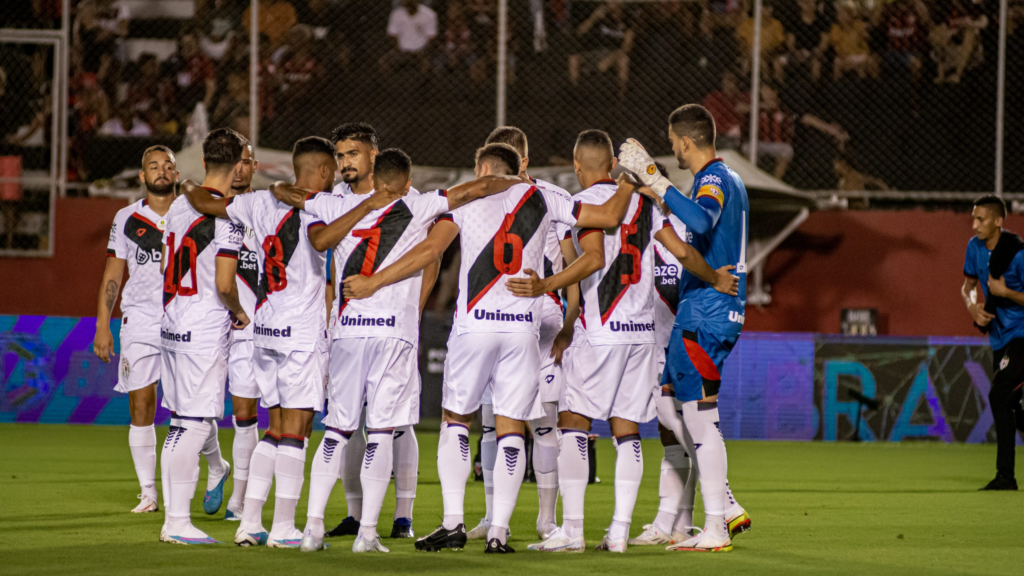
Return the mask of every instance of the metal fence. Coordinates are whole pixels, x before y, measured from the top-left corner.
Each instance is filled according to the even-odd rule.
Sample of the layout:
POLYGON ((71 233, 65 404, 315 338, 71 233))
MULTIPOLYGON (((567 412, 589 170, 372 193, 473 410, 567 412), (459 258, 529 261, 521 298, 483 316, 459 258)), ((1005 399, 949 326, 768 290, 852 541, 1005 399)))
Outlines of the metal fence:
POLYGON ((61 0, 17 3, 0 15, 2 68, 7 77, 0 105, 20 114, 4 114, 1 158, 21 158, 20 176, 11 160, 0 160, 0 201, 4 208, 2 248, 45 253, 48 245, 30 221, 38 211, 32 186, 52 186, 62 194, 134 192, 138 182, 131 177, 141 151, 154 142, 186 147, 211 127, 233 126, 264 148, 287 149, 302 135, 325 134, 342 121, 367 121, 378 129, 383 145, 405 148, 417 165, 469 167, 475 150, 495 125, 514 124, 528 132, 533 166, 570 164, 573 139, 584 128, 604 128, 617 140, 635 136, 659 154, 670 153, 665 133, 667 113, 683 102, 702 102, 715 113, 721 148, 737 148, 771 174, 798 188, 855 195, 865 190, 951 193, 1024 191, 1024 26, 1024 0, 633 0, 61 0), (11 37, 31 30, 50 43, 13 43, 11 37), (43 144, 16 135, 44 123, 43 144), (64 72, 48 78, 38 70, 52 66, 64 72), (60 104, 55 115, 44 104, 48 96, 60 104))

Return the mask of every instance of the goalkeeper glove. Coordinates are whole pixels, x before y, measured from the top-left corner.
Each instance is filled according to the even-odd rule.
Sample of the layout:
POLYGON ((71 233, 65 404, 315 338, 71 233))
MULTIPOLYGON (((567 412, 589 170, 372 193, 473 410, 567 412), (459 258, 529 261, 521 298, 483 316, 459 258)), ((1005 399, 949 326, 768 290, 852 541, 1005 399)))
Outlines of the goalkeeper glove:
POLYGON ((653 159, 637 140, 629 138, 621 146, 618 158, 619 164, 636 175, 660 197, 663 198, 668 188, 673 186, 671 181, 661 175, 653 159))

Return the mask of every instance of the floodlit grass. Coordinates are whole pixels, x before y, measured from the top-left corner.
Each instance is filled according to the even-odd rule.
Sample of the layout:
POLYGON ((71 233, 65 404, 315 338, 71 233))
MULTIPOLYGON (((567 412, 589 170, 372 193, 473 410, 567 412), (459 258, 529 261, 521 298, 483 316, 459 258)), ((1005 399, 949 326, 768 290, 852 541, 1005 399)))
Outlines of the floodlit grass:
MULTIPOLYGON (((630 576, 661 574, 1020 574, 1024 548, 1024 493, 977 493, 994 474, 995 447, 933 444, 862 444, 729 442, 730 480, 737 497, 753 517, 753 530, 736 538, 734 552, 723 554, 668 553, 659 547, 631 547, 625 556, 589 551, 582 555, 547 555, 526 551, 526 545, 537 540, 534 528, 537 506, 535 485, 524 484, 513 521, 511 544, 519 553, 509 556, 484 556, 482 542, 472 542, 464 552, 416 553, 411 540, 383 540, 391 555, 351 554, 352 537, 328 540, 332 546, 322 553, 302 554, 295 550, 241 549, 230 544, 237 524, 204 515, 201 507, 206 465, 192 506, 194 524, 225 545, 186 548, 157 542, 164 514, 132 515, 138 489, 127 445, 127 428, 88 426, 0 425, 0 574, 92 575, 149 574, 164 576, 199 574, 261 576, 271 574, 549 574, 556 576, 611 574, 630 576)), ((614 454, 610 441, 602 440, 598 449, 598 474, 602 482, 587 488, 587 545, 596 546, 612 517, 614 454)), ((436 434, 420 433, 421 464, 414 528, 422 536, 439 524, 442 507, 435 463, 436 434)), ((656 440, 644 440, 645 472, 631 533, 637 535, 656 513, 661 448, 656 440)), ((467 523, 471 529, 483 513, 483 484, 470 481, 466 499, 467 523)), ((327 512, 328 528, 345 516, 344 494, 338 483, 327 512)), ((380 531, 388 536, 395 499, 389 494, 381 516, 380 531)), ((230 451, 232 430, 220 432, 226 457, 230 451)), ((274 496, 264 509, 264 524, 270 528, 274 496)), ((297 508, 299 528, 305 522, 305 497, 297 508)), ((308 452, 311 456, 320 438, 315 434, 308 452)))

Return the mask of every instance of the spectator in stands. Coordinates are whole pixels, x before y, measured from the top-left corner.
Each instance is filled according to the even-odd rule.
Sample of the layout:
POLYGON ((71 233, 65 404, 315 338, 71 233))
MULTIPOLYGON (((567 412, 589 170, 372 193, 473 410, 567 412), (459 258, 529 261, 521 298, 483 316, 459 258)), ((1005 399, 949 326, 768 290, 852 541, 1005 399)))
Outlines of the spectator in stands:
MULTIPOLYGON (((762 10, 760 46, 763 70, 770 69, 776 81, 781 81, 784 77, 784 68, 787 62, 786 55, 786 49, 787 35, 782 23, 774 17, 774 10, 772 4, 766 1, 762 6, 762 10)), ((754 39, 754 19, 752 15, 742 22, 736 30, 737 37, 740 42, 741 56, 744 71, 749 71, 751 67, 750 57, 754 39)))
POLYGON ((281 93, 296 105, 301 105, 304 101, 308 103, 308 98, 318 79, 322 79, 324 71, 319 59, 312 51, 311 33, 306 26, 296 26, 289 36, 288 49, 287 53, 281 60, 280 66, 282 82, 280 88, 281 93))
MULTIPOLYGON (((284 0, 259 0, 258 21, 257 27, 259 32, 267 36, 273 49, 279 47, 284 41, 288 33, 298 22, 295 9, 292 4, 284 0)), ((251 8, 247 7, 243 13, 241 21, 245 23, 251 22, 251 8)))
POLYGON ((483 67, 477 65, 479 58, 475 50, 474 38, 462 3, 453 0, 448 6, 441 41, 440 52, 437 58, 437 66, 439 70, 456 73, 467 73, 483 67))
POLYGON ((931 55, 937 66, 937 74, 934 80, 936 84, 946 82, 955 84, 960 82, 964 72, 979 67, 984 60, 983 48, 980 39, 980 32, 987 28, 989 21, 983 10, 983 6, 980 1, 976 3, 969 0, 953 0, 940 23, 933 27, 930 36, 930 41, 932 46, 931 55))
POLYGON ((73 42, 82 49, 84 69, 89 72, 99 73, 103 77, 106 71, 101 69, 104 65, 104 56, 115 57, 121 61, 126 60, 122 41, 128 35, 129 11, 125 3, 112 0, 84 0, 78 7, 73 29, 73 42))
POLYGON ((863 79, 869 76, 877 78, 878 72, 877 61, 870 51, 868 43, 868 30, 865 22, 854 14, 853 8, 849 5, 844 4, 837 7, 837 18, 830 31, 829 40, 835 54, 833 69, 833 79, 838 80, 850 72, 854 72, 859 78, 863 79))
MULTIPOLYGON (((774 161, 773 176, 779 180, 783 179, 794 157, 793 141, 796 119, 795 115, 782 104, 779 98, 778 90, 771 84, 766 83, 761 85, 761 92, 758 129, 758 158, 768 158, 774 161)), ((744 142, 743 147, 744 153, 749 153, 749 143, 744 142)))
POLYGON ((716 147, 720 149, 739 149, 741 136, 743 130, 744 118, 750 111, 750 96, 740 91, 737 75, 730 70, 722 74, 721 89, 706 96, 703 102, 704 107, 713 115, 717 134, 716 139, 716 147))
POLYGON ((306 26, 312 36, 312 51, 324 64, 343 71, 348 69, 351 63, 350 44, 351 40, 345 32, 344 26, 350 26, 353 19, 349 13, 354 7, 345 0, 306 0, 304 5, 300 4, 298 19, 299 24, 306 26))
POLYGON ((630 56, 636 36, 634 17, 621 1, 607 1, 596 7, 590 14, 576 29, 577 49, 568 59, 569 79, 573 87, 577 87, 584 67, 591 68, 602 74, 615 67, 620 95, 625 95, 629 78, 630 56))
POLYGON ((831 24, 821 12, 816 0, 798 0, 798 12, 786 26, 788 31, 787 40, 790 62, 799 69, 798 74, 809 76, 813 82, 817 82, 820 78, 825 53, 828 48, 830 28, 831 24))
MULTIPOLYGON (((242 4, 233 0, 213 0, 199 16, 199 21, 203 23, 200 35, 200 46, 204 55, 216 62, 220 62, 228 52, 241 25, 242 4)), ((248 31, 247 21, 241 30, 248 31)))
POLYGON ((437 17, 435 12, 429 8, 420 4, 418 0, 402 0, 401 4, 392 11, 389 17, 387 31, 393 42, 392 49, 381 58, 379 63, 383 72, 387 74, 398 68, 414 65, 425 74, 429 72, 432 44, 438 33, 437 17))
POLYGON ((887 70, 898 71, 909 70, 915 79, 919 76, 922 66, 922 50, 924 43, 924 36, 930 18, 928 9, 923 0, 896 0, 890 4, 880 6, 875 12, 875 26, 884 29, 885 47, 883 55, 883 62, 887 70))
POLYGON ((229 127, 247 136, 250 130, 249 89, 247 71, 237 70, 229 73, 226 82, 226 89, 219 97, 215 108, 211 116, 211 125, 219 127, 229 127))
POLYGON ((145 53, 140 56, 136 65, 137 71, 133 81, 127 85, 126 101, 133 106, 137 113, 144 115, 157 110, 167 111, 173 106, 173 84, 161 75, 160 65, 155 55, 151 53, 145 53))
POLYGON ((215 68, 213 62, 201 52, 197 35, 193 30, 186 30, 179 36, 178 52, 168 60, 168 69, 175 83, 175 116, 182 120, 188 117, 198 103, 202 103, 210 112, 215 94, 215 68))
POLYGON ((148 137, 152 135, 152 128, 142 120, 136 116, 134 108, 128 103, 122 103, 117 107, 115 116, 106 121, 99 129, 98 133, 101 135, 115 137, 148 137))

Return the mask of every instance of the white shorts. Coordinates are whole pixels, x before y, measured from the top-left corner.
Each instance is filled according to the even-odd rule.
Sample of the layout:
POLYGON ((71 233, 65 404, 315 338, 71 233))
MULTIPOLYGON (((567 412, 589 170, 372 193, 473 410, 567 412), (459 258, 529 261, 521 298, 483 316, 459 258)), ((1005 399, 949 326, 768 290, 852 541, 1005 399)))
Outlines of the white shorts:
POLYGON ((161 354, 162 368, 163 406, 181 416, 204 418, 223 418, 225 404, 225 383, 227 376, 228 356, 226 351, 219 351, 212 354, 199 354, 179 352, 163 349, 161 354))
POLYGON ((468 415, 478 410, 485 392, 490 388, 494 413, 511 419, 525 421, 540 417, 544 414, 540 399, 538 374, 540 364, 538 338, 532 333, 494 333, 472 332, 459 335, 454 329, 450 334, 444 368, 442 408, 457 414, 468 415))
POLYGON ((261 397, 254 371, 254 345, 252 340, 237 340, 232 342, 228 356, 228 390, 231 395, 236 397, 253 399, 261 397))
POLYGON ((417 371, 417 353, 413 345, 405 340, 387 337, 370 337, 366 338, 341 338, 333 340, 330 356, 330 378, 328 413, 323 420, 325 426, 344 431, 359 430, 362 410, 366 406, 365 424, 368 429, 383 429, 415 424, 419 422, 419 407, 420 389, 417 371))
POLYGON ((114 388, 116 392, 127 393, 144 388, 159 381, 161 377, 161 346, 138 342, 134 342, 128 338, 122 328, 121 335, 121 349, 117 384, 114 388))
POLYGON ((558 402, 560 398, 564 380, 562 367, 555 364, 555 358, 551 356, 551 349, 555 339, 563 325, 563 317, 561 308, 552 301, 545 301, 542 307, 542 313, 539 337, 540 364, 539 377, 540 394, 542 402, 558 402))
POLYGON ((254 347, 253 357, 255 366, 255 374, 261 400, 261 405, 266 408, 278 406, 287 409, 311 409, 318 412, 323 410, 326 388, 328 383, 327 354, 323 341, 317 341, 313 351, 278 351, 268 348, 254 347))
POLYGON ((657 345, 652 343, 592 346, 586 338, 567 350, 563 363, 566 374, 566 383, 559 407, 560 411, 570 411, 590 418, 606 420, 611 416, 638 423, 649 422, 656 414, 652 391, 657 382, 657 345))

